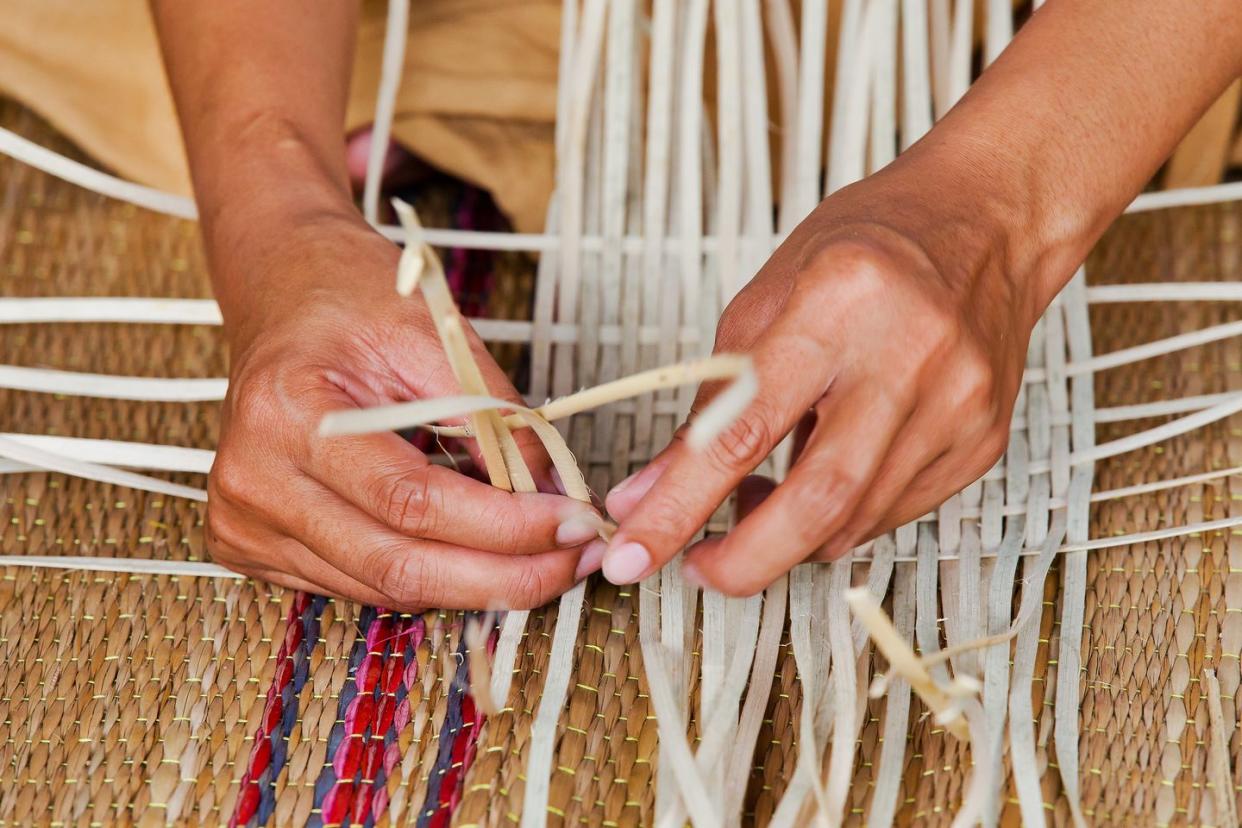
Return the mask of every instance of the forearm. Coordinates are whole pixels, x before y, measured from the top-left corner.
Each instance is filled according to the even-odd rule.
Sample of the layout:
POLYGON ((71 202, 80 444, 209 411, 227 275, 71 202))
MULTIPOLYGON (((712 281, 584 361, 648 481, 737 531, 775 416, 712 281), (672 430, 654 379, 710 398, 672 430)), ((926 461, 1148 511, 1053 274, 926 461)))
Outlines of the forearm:
POLYGON ((215 289, 228 325, 240 321, 257 303, 270 303, 281 287, 263 282, 260 274, 273 272, 259 261, 277 240, 294 229, 317 224, 321 218, 353 220, 354 215, 345 166, 343 129, 357 14, 356 2, 316 3, 313 12, 297 0, 265 0, 260 4, 235 0, 189 3, 155 0, 152 4, 167 71, 179 113, 215 289))
POLYGON ((977 252, 1019 280, 1032 314, 1039 314, 1108 226, 1143 187, 1197 119, 1242 70, 1242 5, 1235 0, 1201 0, 1175 3, 1164 0, 1051 0, 1025 25, 1011 45, 942 121, 891 168, 895 177, 939 192, 938 210, 959 216, 964 229, 926 227, 928 234, 958 234, 952 241, 970 251, 973 229, 992 249, 977 252))

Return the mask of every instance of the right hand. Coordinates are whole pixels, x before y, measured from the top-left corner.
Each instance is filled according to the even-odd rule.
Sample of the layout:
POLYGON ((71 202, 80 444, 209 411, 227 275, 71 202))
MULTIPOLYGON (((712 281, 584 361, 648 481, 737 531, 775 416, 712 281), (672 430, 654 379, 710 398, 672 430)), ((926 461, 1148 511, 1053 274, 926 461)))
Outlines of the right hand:
MULTIPOLYGON (((595 538, 591 506, 556 494, 504 492, 431 461, 395 432, 326 439, 318 435, 319 420, 329 411, 460 393, 422 298, 400 299, 393 288, 398 249, 355 221, 314 228, 278 253, 244 262, 251 285, 264 285, 252 306, 225 314, 232 360, 218 452, 208 481, 207 544, 213 559, 237 571, 285 586, 406 611, 428 608, 531 608, 550 601, 598 566, 604 547, 598 541, 584 559, 584 545, 595 538)), ((514 432, 542 492, 554 492, 547 458, 528 429, 514 432)), ((493 395, 518 400, 517 393, 471 330, 473 351, 493 395)), ((229 267, 226 256, 214 256, 213 266, 229 267)))

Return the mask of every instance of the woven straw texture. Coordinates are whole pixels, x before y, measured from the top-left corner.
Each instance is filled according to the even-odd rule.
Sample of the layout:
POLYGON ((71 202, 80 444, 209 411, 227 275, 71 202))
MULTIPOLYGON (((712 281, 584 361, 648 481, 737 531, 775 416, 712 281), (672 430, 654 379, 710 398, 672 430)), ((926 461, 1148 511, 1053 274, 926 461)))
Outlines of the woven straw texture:
MULTIPOLYGON (((0 824, 509 824, 521 814, 524 757, 557 611, 532 613, 514 682, 525 709, 505 710, 482 725, 466 689, 460 613, 401 616, 243 581, 6 568, 0 589, 0 654, 8 668, 0 684, 0 824)), ((1205 824, 1213 812, 1207 770, 1209 714, 1201 680, 1205 667, 1219 672, 1232 757, 1242 752, 1236 733, 1242 623, 1242 544, 1237 531, 1090 553, 1081 692, 1082 805, 1094 824, 1205 824)), ((107 201, 0 157, 0 263, 4 296, 209 296, 195 226, 107 201)), ((641 825, 653 822, 657 740, 637 643, 637 594, 593 582, 579 636, 574 683, 560 725, 549 803, 549 824, 641 825)), ((202 560, 202 505, 52 474, 0 476, 1 554, 134 556, 202 560)), ((76 324, 0 326, 4 363, 116 374, 200 377, 225 376, 227 359, 218 329, 188 326, 76 324)), ((1087 264, 1090 283, 1242 279, 1242 204, 1122 218, 1087 264)), ((140 403, 0 391, 0 430, 213 447, 219 425, 216 404, 140 403)), ((1242 388, 1242 347, 1228 340, 1104 372, 1096 380, 1098 407, 1242 388)), ((968 751, 942 734, 914 701, 899 823, 947 824, 959 796, 968 751)), ((1241 420, 1236 418, 1096 466, 1097 490, 1238 465, 1241 420)), ((784 643, 746 799, 747 822, 765 824, 794 769, 800 689, 788 643, 784 643)), ((1233 478, 1100 504, 1093 512, 1092 538, 1230 515, 1233 478)), ((1226 304, 1097 305, 1091 315, 1097 354, 1237 317, 1226 304)), ((1040 745, 1050 740, 1059 612, 1044 617, 1032 696, 1040 745)), ((874 702, 862 731, 850 819, 859 821, 873 781, 882 706, 874 702)), ((59 150, 68 149, 30 116, 0 104, 0 122, 59 150)), ((528 269, 499 267, 496 294, 518 303, 529 291, 528 269)), ((1044 802, 1058 824, 1068 821, 1068 805, 1049 781, 1044 802)), ((1099 426, 1100 441, 1153 425, 1154 421, 1099 426)), ((1056 576, 1048 578, 1048 606, 1059 607, 1056 576)), ((1009 802, 1003 819, 1016 824, 1017 809, 1009 802)), ((172 478, 201 486, 191 474, 172 478)))

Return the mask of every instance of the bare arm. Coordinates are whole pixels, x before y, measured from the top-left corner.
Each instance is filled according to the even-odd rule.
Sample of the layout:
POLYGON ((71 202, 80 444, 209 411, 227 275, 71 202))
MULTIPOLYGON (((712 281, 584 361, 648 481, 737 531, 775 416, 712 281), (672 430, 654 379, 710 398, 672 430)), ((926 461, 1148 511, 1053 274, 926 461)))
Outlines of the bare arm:
POLYGON ((1038 317, 1097 240, 1201 114, 1242 70, 1242 5, 1235 0, 1049 0, 962 100, 929 134, 885 170, 822 201, 726 310, 718 327, 717 350, 751 352, 759 374, 761 392, 748 413, 703 456, 691 456, 678 439, 637 476, 613 489, 606 504, 621 521, 604 559, 604 573, 617 583, 636 581, 668 561, 784 435, 801 422, 809 429, 804 447, 787 479, 725 537, 702 542, 687 555, 687 574, 728 593, 753 594, 803 559, 831 559, 870 537, 916 518, 986 471, 1003 451, 1030 332, 1038 317))
MULTIPOLYGON (((436 465, 395 433, 327 440, 317 438, 318 420, 329 410, 458 392, 421 299, 399 300, 393 288, 397 249, 367 226, 352 204, 345 167, 343 132, 357 3, 220 0, 190 3, 155 0, 155 17, 185 138, 214 287, 221 305, 231 352, 230 379, 217 458, 210 477, 206 537, 214 559, 269 581, 395 608, 534 606, 573 585, 583 543, 595 533, 581 518, 582 505, 553 494, 509 494, 436 465)), ((494 393, 517 398, 506 377, 474 337, 476 356, 494 393)), ((547 458, 522 434, 534 474, 547 480, 547 458)))
POLYGON ((260 4, 226 0, 209 3, 184 3, 155 0, 153 8, 167 70, 181 122, 215 289, 230 329, 243 327, 247 309, 267 299, 279 300, 281 289, 264 283, 252 257, 296 223, 334 220, 361 225, 352 203, 344 157, 344 124, 358 7, 354 1, 317 4, 312 14, 297 0, 267 0, 260 4), (245 265, 234 263, 232 257, 244 257, 245 265))

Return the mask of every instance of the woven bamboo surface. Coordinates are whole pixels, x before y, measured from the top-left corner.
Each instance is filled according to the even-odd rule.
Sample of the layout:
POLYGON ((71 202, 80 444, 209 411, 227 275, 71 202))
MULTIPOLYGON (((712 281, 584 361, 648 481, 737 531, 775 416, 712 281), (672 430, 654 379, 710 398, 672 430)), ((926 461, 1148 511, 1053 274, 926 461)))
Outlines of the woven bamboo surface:
MULTIPOLYGON (((481 725, 464 690, 459 612, 397 617, 345 602, 319 600, 253 582, 10 568, 0 583, 0 803, 0 824, 227 824, 238 812, 250 824, 509 824, 521 813, 525 745, 555 622, 555 609, 533 614, 515 682, 524 709, 505 711, 481 725)), ((1081 719, 1083 806, 1095 824, 1202 824, 1209 717, 1200 681, 1205 666, 1219 671, 1233 757, 1242 752, 1236 733, 1242 618, 1242 539, 1235 532, 1091 553, 1081 719)), ((194 225, 106 201, 0 157, 0 282, 4 296, 122 295, 204 297, 210 295, 194 225)), ((637 644, 636 594, 598 581, 590 588, 577 651, 577 674, 561 724, 550 799, 550 824, 639 825, 652 823, 657 738, 637 644)), ((202 505, 52 474, 0 476, 0 553, 202 558, 202 505)), ((199 326, 0 325, 3 363, 147 376, 224 376, 227 359, 218 330, 199 326)), ((1120 221, 1088 263, 1090 282, 1242 279, 1242 205, 1130 216, 1120 221)), ((0 429, 213 447, 219 422, 216 404, 151 404, 0 391, 0 429)), ((1095 388, 1099 406, 1242 388, 1242 348, 1227 341, 1105 372, 1095 388)), ((958 799, 968 755, 925 718, 915 702, 899 822, 946 825, 958 799)), ((1097 490, 1239 464, 1241 419, 1234 419, 1098 466, 1097 490)), ((747 799, 748 822, 765 823, 794 768, 799 687, 787 645, 782 652, 747 799)), ((1228 479, 1104 504, 1094 510, 1093 537, 1228 516, 1235 481, 1228 479)), ((1101 305, 1091 312, 1096 351, 1111 350, 1238 316, 1226 306, 1101 305)), ((1051 738, 1049 707, 1058 631, 1048 612, 1033 690, 1040 738, 1051 738)), ((877 703, 863 732, 851 819, 860 822, 874 772, 868 758, 882 730, 877 703)), ((0 122, 61 150, 67 149, 27 114, 0 103, 0 122)), ((519 297, 529 289, 528 270, 507 266, 498 275, 498 295, 519 297)), ((1069 819, 1060 791, 1048 787, 1045 799, 1057 823, 1069 819)), ((1151 424, 1101 425, 1101 440, 1151 424)), ((1055 576, 1047 600, 1057 604, 1055 576)))

